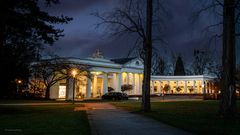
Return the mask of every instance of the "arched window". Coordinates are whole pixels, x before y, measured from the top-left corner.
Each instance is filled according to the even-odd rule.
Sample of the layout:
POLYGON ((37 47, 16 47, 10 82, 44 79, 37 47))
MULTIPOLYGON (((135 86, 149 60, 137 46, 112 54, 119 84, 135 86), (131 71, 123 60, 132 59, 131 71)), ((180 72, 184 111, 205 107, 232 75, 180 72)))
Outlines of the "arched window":
POLYGON ((139 65, 139 61, 136 61, 135 65, 136 64, 138 67, 139 65))

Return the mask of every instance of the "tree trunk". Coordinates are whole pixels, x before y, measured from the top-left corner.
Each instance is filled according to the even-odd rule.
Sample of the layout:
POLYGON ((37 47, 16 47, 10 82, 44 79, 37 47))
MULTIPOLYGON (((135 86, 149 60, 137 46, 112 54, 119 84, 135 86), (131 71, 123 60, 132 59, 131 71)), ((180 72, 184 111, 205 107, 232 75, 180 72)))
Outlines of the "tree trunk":
POLYGON ((142 107, 141 105, 142 111, 147 112, 151 111, 150 96, 150 87, 151 71, 151 67, 152 49, 152 0, 147 0, 147 16, 146 33, 146 39, 144 39, 143 47, 144 51, 144 74, 142 90, 142 107))
POLYGON ((220 114, 224 117, 233 117, 236 113, 236 97, 235 80, 235 76, 234 78, 236 66, 235 57, 235 7, 234 9, 235 0, 224 0, 224 4, 223 27, 223 48, 222 65, 223 69, 222 76, 221 97, 220 106, 220 114))
POLYGON ((45 92, 45 99, 50 99, 50 88, 51 87, 47 86, 45 92))

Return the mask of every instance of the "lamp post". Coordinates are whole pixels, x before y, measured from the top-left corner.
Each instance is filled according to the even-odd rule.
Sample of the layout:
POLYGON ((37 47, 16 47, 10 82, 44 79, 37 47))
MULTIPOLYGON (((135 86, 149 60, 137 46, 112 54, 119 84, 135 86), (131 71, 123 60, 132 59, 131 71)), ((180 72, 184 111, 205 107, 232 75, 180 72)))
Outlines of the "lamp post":
POLYGON ((72 104, 74 104, 75 92, 75 81, 76 79, 75 78, 77 74, 77 72, 74 68, 71 73, 73 77, 73 93, 72 97, 73 95, 72 100, 72 104))
POLYGON ((20 92, 20 85, 22 84, 22 80, 18 79, 17 78, 16 84, 17 82, 17 93, 20 92))

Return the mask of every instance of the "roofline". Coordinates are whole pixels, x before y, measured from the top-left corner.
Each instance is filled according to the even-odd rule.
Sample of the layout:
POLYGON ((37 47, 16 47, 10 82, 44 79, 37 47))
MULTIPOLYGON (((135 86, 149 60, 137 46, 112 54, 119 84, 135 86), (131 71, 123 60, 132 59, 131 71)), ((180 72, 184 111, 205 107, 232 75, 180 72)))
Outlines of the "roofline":
POLYGON ((197 80, 195 79, 204 80, 209 80, 216 79, 216 77, 208 75, 195 75, 181 76, 158 76, 154 75, 154 77, 152 74, 151 79, 154 80, 197 80))

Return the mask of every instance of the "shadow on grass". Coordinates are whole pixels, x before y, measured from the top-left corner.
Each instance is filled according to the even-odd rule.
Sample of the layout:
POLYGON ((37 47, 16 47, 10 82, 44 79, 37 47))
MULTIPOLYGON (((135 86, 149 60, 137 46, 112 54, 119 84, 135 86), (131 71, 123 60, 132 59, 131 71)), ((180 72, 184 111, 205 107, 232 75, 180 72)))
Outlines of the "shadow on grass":
POLYGON ((87 115, 85 111, 74 111, 74 107, 75 107, 80 105, 65 105, 57 106, 50 105, 46 106, 0 106, 0 135, 13 135, 17 134, 26 135, 38 135, 53 134, 64 135, 68 134, 75 135, 90 135, 90 127, 88 121, 87 115))

